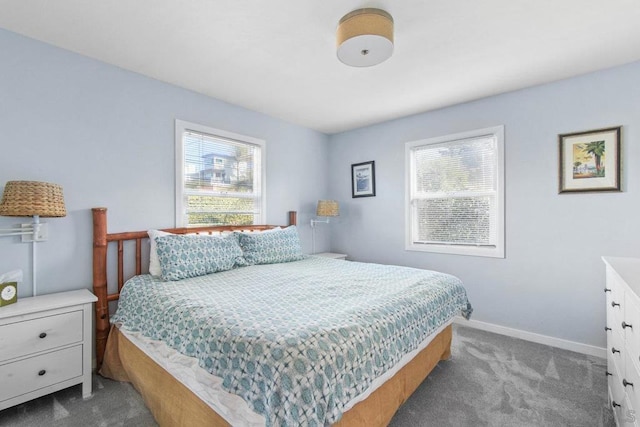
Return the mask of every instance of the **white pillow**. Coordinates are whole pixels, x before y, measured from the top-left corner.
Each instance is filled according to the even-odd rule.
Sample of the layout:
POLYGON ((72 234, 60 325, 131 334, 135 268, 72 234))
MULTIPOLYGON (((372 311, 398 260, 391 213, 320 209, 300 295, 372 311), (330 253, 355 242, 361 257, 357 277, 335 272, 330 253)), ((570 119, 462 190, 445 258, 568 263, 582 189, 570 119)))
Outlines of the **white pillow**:
POLYGON ((170 233, 158 230, 148 230, 148 234, 150 239, 150 245, 149 268, 149 274, 155 277, 160 277, 162 273, 159 258, 157 252, 157 248, 155 238, 170 235, 173 233, 170 233))

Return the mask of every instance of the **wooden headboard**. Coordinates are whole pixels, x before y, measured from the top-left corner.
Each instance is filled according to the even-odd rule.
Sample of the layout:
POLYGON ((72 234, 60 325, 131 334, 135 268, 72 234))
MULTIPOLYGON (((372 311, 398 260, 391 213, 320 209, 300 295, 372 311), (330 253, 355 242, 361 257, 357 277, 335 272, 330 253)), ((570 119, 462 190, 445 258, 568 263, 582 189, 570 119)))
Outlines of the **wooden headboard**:
MULTIPOLYGON (((148 240, 147 231, 139 231, 115 233, 107 233, 107 208, 99 207, 92 209, 93 217, 93 291, 98 299, 95 305, 96 317, 96 354, 98 369, 101 365, 110 328, 109 311, 109 302, 118 300, 120 293, 125 281, 124 268, 125 241, 135 241, 135 271, 135 275, 142 274, 142 242, 148 240), (109 293, 107 286, 108 268, 107 257, 109 244, 117 245, 117 292, 109 293)), ((222 226, 170 228, 161 230, 175 234, 217 234, 227 231, 254 231, 271 229, 278 226, 272 225, 244 225, 242 226, 222 226)), ((288 216, 289 225, 297 225, 297 211, 289 211, 288 216)))

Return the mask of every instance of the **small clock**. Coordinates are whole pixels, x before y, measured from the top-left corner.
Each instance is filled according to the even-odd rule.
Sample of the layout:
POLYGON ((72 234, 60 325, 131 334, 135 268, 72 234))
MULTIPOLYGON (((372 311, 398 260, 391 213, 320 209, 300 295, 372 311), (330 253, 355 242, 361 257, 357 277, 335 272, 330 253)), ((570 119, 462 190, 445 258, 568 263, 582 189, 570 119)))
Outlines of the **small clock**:
POLYGON ((8 282, 6 283, 0 283, 0 307, 8 305, 17 302, 17 282, 8 282))

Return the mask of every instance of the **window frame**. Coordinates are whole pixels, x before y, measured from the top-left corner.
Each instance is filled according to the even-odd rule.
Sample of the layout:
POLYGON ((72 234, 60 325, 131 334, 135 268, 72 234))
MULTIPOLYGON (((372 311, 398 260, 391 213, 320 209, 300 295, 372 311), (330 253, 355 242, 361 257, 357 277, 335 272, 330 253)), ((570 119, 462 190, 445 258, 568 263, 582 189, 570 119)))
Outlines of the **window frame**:
POLYGON ((504 143, 504 125, 500 125, 453 134, 413 141, 405 143, 405 250, 460 255, 500 258, 505 258, 505 178, 504 143), (497 147, 496 160, 497 164, 496 213, 496 246, 455 245, 451 244, 414 243, 413 234, 416 226, 415 219, 415 212, 416 208, 412 202, 412 188, 416 185, 412 153, 414 149, 428 145, 450 143, 468 139, 490 136, 496 138, 497 147))
POLYGON ((266 206, 266 141, 253 137, 222 130, 203 125, 176 119, 175 122, 175 221, 176 227, 188 227, 185 203, 184 151, 183 136, 185 132, 191 131, 208 135, 215 138, 225 139, 241 143, 248 144, 260 147, 260 185, 258 190, 260 199, 260 214, 254 214, 253 224, 265 224, 267 215, 266 206))

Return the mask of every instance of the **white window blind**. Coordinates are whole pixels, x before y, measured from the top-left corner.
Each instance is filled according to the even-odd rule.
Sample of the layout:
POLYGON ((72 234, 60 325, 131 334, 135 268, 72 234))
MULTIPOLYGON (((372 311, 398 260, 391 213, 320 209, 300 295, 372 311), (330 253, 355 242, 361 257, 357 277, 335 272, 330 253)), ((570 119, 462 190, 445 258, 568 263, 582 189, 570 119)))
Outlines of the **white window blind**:
POLYGON ((410 143, 407 148, 409 172, 408 180, 408 249, 474 255, 503 256, 503 227, 502 142, 501 133, 481 131, 410 143))
POLYGON ((188 226, 221 225, 245 225, 263 222, 264 209, 263 172, 263 157, 264 143, 259 141, 245 141, 251 138, 177 121, 176 126, 177 162, 177 188, 176 197, 177 225, 188 226))

